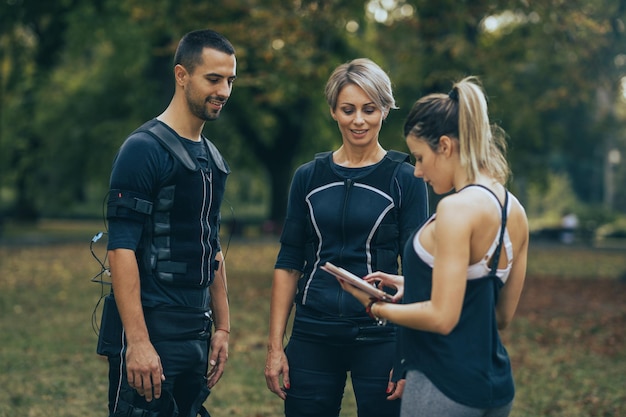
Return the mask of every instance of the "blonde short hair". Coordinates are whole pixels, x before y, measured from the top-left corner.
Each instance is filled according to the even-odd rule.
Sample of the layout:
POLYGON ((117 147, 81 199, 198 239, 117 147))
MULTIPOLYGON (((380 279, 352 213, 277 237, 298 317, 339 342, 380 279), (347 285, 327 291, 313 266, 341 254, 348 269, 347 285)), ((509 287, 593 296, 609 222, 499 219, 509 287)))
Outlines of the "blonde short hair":
POLYGON ((361 88, 381 111, 386 113, 391 109, 397 109, 389 76, 375 63, 371 60, 366 58, 358 58, 338 66, 331 75, 325 87, 325 94, 328 105, 334 110, 337 104, 337 98, 342 88, 349 84, 353 84, 361 88))

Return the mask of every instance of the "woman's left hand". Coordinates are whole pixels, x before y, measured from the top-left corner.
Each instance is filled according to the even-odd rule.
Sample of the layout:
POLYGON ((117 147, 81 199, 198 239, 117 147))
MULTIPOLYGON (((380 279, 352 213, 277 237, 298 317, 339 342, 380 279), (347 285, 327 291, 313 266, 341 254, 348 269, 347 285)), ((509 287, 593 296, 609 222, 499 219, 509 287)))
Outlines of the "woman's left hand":
POLYGON ((360 302, 365 306, 367 306, 371 300, 371 296, 364 291, 357 288, 343 280, 339 278, 336 278, 343 289, 351 294, 360 302))

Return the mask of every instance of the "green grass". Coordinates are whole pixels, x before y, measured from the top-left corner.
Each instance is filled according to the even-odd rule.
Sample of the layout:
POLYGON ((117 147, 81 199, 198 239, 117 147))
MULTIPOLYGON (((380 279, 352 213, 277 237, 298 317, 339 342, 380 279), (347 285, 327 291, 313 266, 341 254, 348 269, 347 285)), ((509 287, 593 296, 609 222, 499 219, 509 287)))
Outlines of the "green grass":
MULTIPOLYGON (((532 247, 529 262, 529 279, 516 320, 503 336, 513 361, 517 390, 513 417, 550 417, 626 416, 626 393, 623 388, 626 378, 626 351, 623 347, 626 340, 626 284, 617 280, 626 270, 626 257, 624 251, 594 251, 587 248, 564 248, 556 247, 532 247)), ((68 229, 72 238, 84 239, 84 243, 0 247, 0 411, 0 417, 27 416, 106 416, 107 365, 95 352, 96 337, 91 322, 92 312, 100 296, 100 287, 89 280, 98 270, 97 264, 91 257, 88 243, 94 229, 89 226, 87 231, 68 229)), ((272 268, 278 247, 274 241, 264 242, 232 242, 227 255, 227 263, 232 314, 230 357, 226 373, 206 403, 213 416, 273 417, 282 415, 282 401, 267 390, 263 374, 272 268)), ((356 416, 354 402, 348 387, 341 416, 356 416)))
POLYGON ((626 381, 626 352, 623 345, 626 340, 626 284, 611 279, 570 281, 564 284, 561 278, 549 280, 541 277, 530 277, 516 318, 509 329, 503 332, 503 337, 512 359, 517 390, 516 404, 512 415, 520 417, 544 416, 548 417, 616 417, 626 415, 626 393, 623 388, 626 381))

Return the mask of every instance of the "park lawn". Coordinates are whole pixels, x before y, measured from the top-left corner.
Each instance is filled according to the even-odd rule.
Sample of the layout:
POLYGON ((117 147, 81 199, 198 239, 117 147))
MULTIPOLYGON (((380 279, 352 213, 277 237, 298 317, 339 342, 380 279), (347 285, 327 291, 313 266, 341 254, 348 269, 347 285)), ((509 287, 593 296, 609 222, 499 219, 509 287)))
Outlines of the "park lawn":
MULTIPOLYGON (((512 358, 517 388, 513 417, 560 416, 565 417, 626 416, 626 393, 623 388, 626 374, 626 351, 623 347, 626 331, 626 284, 618 279, 626 270, 625 251, 599 251, 588 248, 565 248, 558 246, 540 246, 531 248, 528 280, 516 319, 502 335, 512 358)), ((106 416, 107 363, 95 354, 96 337, 92 315, 101 295, 101 286, 90 281, 100 268, 89 252, 89 237, 79 243, 0 247, 0 411, 0 417, 11 416, 106 416)), ((269 417, 282 415, 282 402, 267 390, 263 374, 272 269, 278 247, 274 238, 266 241, 233 242, 226 253, 232 318, 230 357, 227 372, 206 403, 213 416, 269 417)), ((341 416, 357 416, 351 394, 348 389, 341 416)))

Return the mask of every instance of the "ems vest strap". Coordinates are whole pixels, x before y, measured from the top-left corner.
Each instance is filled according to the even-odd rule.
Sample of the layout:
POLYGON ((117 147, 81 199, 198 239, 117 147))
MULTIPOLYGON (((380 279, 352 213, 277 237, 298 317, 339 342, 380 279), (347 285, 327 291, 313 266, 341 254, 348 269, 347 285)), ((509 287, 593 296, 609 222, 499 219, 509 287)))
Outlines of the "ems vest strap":
MULTIPOLYGON (((196 160, 191 157, 186 149, 178 139, 174 133, 161 123, 156 120, 151 120, 136 130, 148 133, 156 139, 186 168, 192 171, 197 171, 200 167, 196 160)), ((224 159, 215 145, 207 139, 202 138, 207 146, 210 156, 216 167, 225 174, 229 174, 230 170, 225 163, 224 159)))
POLYGON ((109 195, 109 200, 108 202, 110 207, 124 207, 143 214, 152 214, 153 203, 145 199, 143 195, 129 191, 126 191, 118 189, 112 189, 109 195))
POLYGON ((170 153, 178 159, 184 167, 192 171, 196 171, 200 168, 196 162, 188 153, 184 146, 172 132, 162 124, 155 121, 146 131, 154 137, 164 146, 170 151, 170 153))
MULTIPOLYGON (((394 150, 388 150, 386 156, 387 157, 392 160, 396 162, 402 162, 409 161, 409 155, 403 152, 398 151, 394 150)), ((331 151, 324 151, 326 152, 322 152, 315 154, 315 158, 318 159, 322 159, 326 157, 333 152, 331 151)))
POLYGON ((332 151, 326 151, 324 152, 316 153, 315 155, 315 159, 322 159, 328 156, 328 155, 332 153, 332 151))
MULTIPOLYGON (((393 184, 397 174, 401 167, 403 162, 409 162, 409 155, 403 152, 393 150, 389 150, 385 157, 393 161, 398 163, 394 170, 393 175, 391 176, 390 193, 393 189, 393 184)), ((322 163, 325 163, 332 151, 326 151, 315 154, 316 168, 322 163)), ((315 169, 312 175, 310 177, 307 186, 307 192, 311 190, 311 183, 315 174, 315 169)))
MULTIPOLYGON (((390 190, 393 190, 394 184, 397 174, 401 167, 403 162, 410 162, 409 155, 405 153, 393 150, 389 150, 387 154, 388 158, 398 163, 394 171, 391 179, 390 190)), ((401 201, 397 203, 399 208, 401 205, 401 201)))
POLYGON ((387 153, 387 157, 388 157, 394 161, 399 162, 408 162, 409 160, 409 155, 405 153, 393 150, 389 150, 387 153))
POLYGON ((187 271, 187 264, 184 262, 162 261, 157 261, 157 270, 168 273, 174 273, 185 274, 187 271))
POLYGON ((226 165, 222 156, 219 152, 217 148, 212 142, 205 138, 203 138, 209 150, 212 159, 215 164, 220 171, 227 174, 231 172, 226 165))

